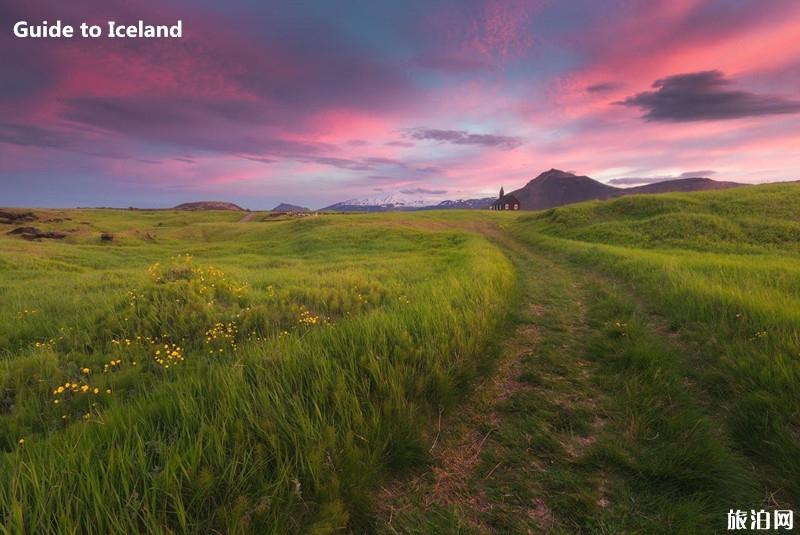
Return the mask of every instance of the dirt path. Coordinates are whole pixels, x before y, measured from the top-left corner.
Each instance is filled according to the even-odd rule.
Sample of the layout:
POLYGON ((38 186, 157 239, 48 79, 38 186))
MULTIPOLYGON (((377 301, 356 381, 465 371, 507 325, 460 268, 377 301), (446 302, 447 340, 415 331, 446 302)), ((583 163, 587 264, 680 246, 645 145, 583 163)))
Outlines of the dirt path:
POLYGON ((256 213, 252 212, 250 212, 243 216, 238 222, 239 223, 245 223, 251 221, 256 215, 256 213))
MULTIPOLYGON (((552 261, 536 254, 504 233, 489 227, 478 229, 505 250, 516 266, 520 277, 519 307, 512 336, 507 337, 493 373, 475 387, 465 408, 440 420, 430 434, 433 438, 431 449, 432 464, 430 469, 408 480, 395 482, 383 489, 381 495, 386 533, 464 532, 539 532, 554 527, 554 517, 542 485, 537 484, 537 477, 552 462, 548 454, 536 451, 524 443, 535 444, 539 436, 545 437, 569 459, 579 459, 595 441, 594 432, 603 425, 603 417, 596 416, 598 394, 588 382, 591 364, 581 359, 583 332, 586 328, 581 284, 571 272, 552 261), (543 409, 533 420, 526 412, 543 409), (564 419, 576 423, 558 429, 564 419), (519 480, 523 485, 512 489, 519 480)), ((602 490, 598 488, 596 500, 602 503, 602 490)))
POLYGON ((494 370, 464 396, 463 404, 443 415, 428 432, 431 464, 408 478, 386 484, 379 497, 379 533, 433 533, 716 533, 724 530, 729 509, 774 509, 778 507, 772 487, 760 487, 757 469, 736 446, 717 406, 709 402, 709 393, 690 381, 699 354, 625 281, 597 272, 590 263, 574 262, 556 250, 546 252, 519 242, 508 232, 482 223, 461 227, 483 234, 509 255, 519 277, 515 318, 506 335, 494 370))

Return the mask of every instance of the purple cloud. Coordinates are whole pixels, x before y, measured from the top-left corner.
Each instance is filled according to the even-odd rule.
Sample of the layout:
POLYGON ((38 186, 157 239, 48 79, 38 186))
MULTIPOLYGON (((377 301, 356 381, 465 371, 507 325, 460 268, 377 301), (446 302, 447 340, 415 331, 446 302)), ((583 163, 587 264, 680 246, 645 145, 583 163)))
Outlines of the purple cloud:
POLYGON ((384 143, 386 146, 399 147, 414 147, 416 143, 405 141, 392 141, 384 143))
POLYGON ((734 119, 745 117, 795 113, 800 112, 800 101, 774 95, 763 95, 727 88, 732 82, 720 71, 713 70, 693 73, 675 75, 657 80, 652 85, 655 90, 636 94, 618 103, 622 105, 641 108, 646 113, 642 116, 645 120, 683 122, 689 121, 734 119))
POLYGON ((474 134, 461 130, 447 130, 424 128, 416 128, 409 131, 407 135, 413 139, 422 140, 432 140, 460 145, 477 145, 500 148, 504 150, 509 150, 517 148, 523 144, 523 140, 517 137, 487 134, 474 134))
POLYGON ((606 93, 624 87, 624 84, 617 82, 603 82, 601 83, 593 84, 586 87, 586 91, 590 93, 606 93))
POLYGON ((401 162, 395 159, 382 157, 369 157, 365 159, 366 163, 377 165, 396 165, 405 166, 401 162))
POLYGON ((356 160, 334 157, 322 156, 309 159, 308 161, 320 164, 327 165, 343 169, 358 171, 370 170, 374 168, 372 165, 366 164, 360 161, 356 160))
POLYGON ((430 189, 419 187, 417 188, 400 190, 400 194, 401 193, 408 195, 425 194, 433 195, 437 195, 446 194, 448 190, 434 189, 430 189))

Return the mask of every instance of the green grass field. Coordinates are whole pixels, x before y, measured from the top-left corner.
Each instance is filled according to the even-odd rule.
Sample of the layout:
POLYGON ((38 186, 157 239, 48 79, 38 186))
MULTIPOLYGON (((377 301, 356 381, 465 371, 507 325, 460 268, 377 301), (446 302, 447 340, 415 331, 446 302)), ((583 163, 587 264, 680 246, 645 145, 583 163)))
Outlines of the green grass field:
POLYGON ((68 231, 66 240, 31 242, 0 234, 0 502, 0 533, 530 533, 712 533, 724 531, 727 509, 796 508, 800 498, 800 186, 787 184, 708 193, 629 197, 532 213, 440 212, 340 215, 240 222, 240 213, 94 210, 37 210, 40 229, 68 231), (115 234, 112 242, 100 241, 101 231, 115 234))

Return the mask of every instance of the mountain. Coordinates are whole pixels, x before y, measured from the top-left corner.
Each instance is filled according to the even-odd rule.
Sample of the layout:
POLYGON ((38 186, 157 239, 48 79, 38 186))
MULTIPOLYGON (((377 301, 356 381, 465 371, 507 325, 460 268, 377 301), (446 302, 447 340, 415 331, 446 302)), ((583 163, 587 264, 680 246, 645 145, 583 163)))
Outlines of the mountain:
MULTIPOLYGON (((619 188, 602 183, 587 176, 581 176, 556 169, 551 169, 542 173, 522 187, 509 193, 517 198, 523 210, 541 210, 573 203, 594 200, 605 200, 633 194, 650 194, 672 192, 685 192, 726 189, 745 185, 733 182, 716 181, 708 178, 699 177, 670 180, 629 188, 619 188)), ((329 211, 345 211, 378 212, 397 210, 472 209, 486 209, 496 198, 485 198, 436 201, 424 198, 388 193, 377 197, 352 199, 331 205, 322 210, 329 211)))
POLYGON ((485 198, 468 199, 450 200, 446 200, 434 205, 422 208, 423 209, 437 210, 442 209, 486 209, 496 199, 493 197, 489 197, 485 198))
POLYGON ((291 204, 287 203, 281 203, 273 208, 271 212, 289 212, 293 213, 302 212, 310 212, 311 210, 305 207, 291 204))
POLYGON ((199 202, 192 202, 180 204, 172 208, 175 210, 197 211, 206 210, 218 210, 239 211, 243 211, 244 209, 233 203, 218 201, 201 201, 199 202))
POLYGON ((552 169, 541 174, 520 189, 510 192, 519 200, 523 210, 540 210, 573 203, 591 200, 601 200, 636 194, 652 194, 674 192, 686 192, 727 189, 746 185, 734 182, 717 181, 702 177, 668 180, 630 188, 619 188, 607 185, 586 176, 580 176, 555 169, 552 169))
POLYGON ((608 199, 617 196, 621 189, 606 185, 586 176, 580 176, 555 169, 551 169, 542 173, 521 188, 511 192, 519 201, 523 210, 540 210, 562 205, 597 199, 608 199))
POLYGON ((394 194, 388 194, 373 198, 352 199, 331 205, 322 210, 327 211, 356 211, 379 212, 397 210, 431 210, 454 209, 486 209, 495 199, 491 197, 470 199, 447 200, 438 202, 422 197, 417 197, 394 194))
POLYGON ((717 181, 707 178, 696 177, 690 178, 661 181, 641 186, 622 189, 622 195, 635 194, 648 194, 672 192, 687 192, 726 189, 743 186, 744 184, 733 182, 721 181, 717 181))
POLYGON ((396 210, 410 210, 428 207, 434 204, 434 202, 423 197, 410 196, 392 193, 388 193, 380 196, 368 198, 359 198, 351 199, 331 205, 322 209, 324 211, 361 211, 376 212, 396 210))

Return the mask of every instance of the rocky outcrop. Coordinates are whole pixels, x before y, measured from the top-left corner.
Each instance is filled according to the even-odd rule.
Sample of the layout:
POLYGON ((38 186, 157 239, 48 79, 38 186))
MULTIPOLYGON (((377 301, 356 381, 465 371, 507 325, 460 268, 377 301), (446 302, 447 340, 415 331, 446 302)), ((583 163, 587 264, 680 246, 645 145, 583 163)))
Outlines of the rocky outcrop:
POLYGON ((34 227, 24 226, 26 227, 18 227, 8 232, 9 235, 17 235, 24 239, 29 240, 52 239, 62 239, 66 237, 67 233, 52 231, 42 231, 34 227))
POLYGON ((15 224, 34 221, 38 219, 34 213, 29 211, 25 212, 5 211, 0 211, 0 224, 15 224))

